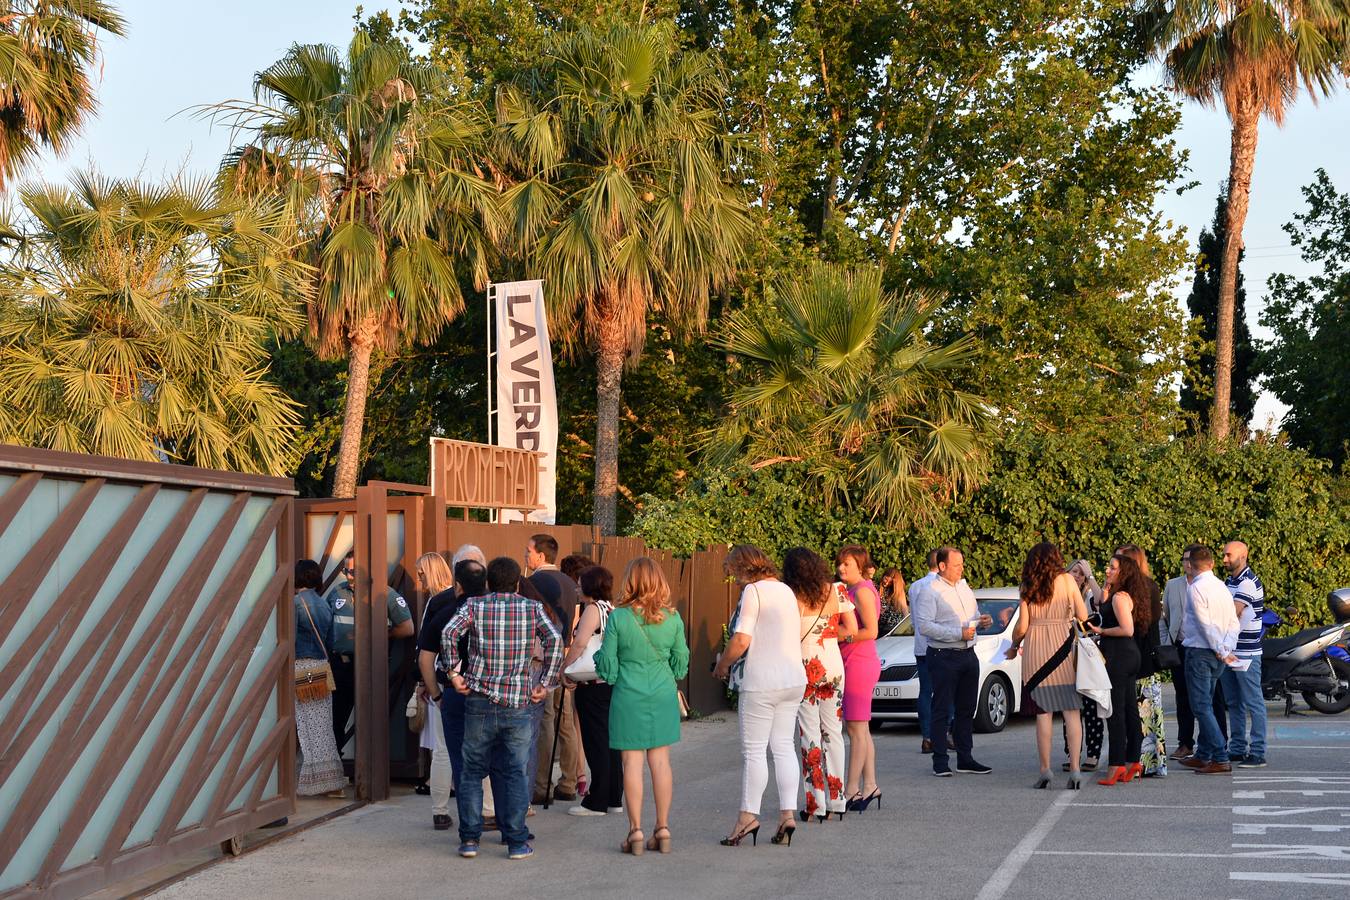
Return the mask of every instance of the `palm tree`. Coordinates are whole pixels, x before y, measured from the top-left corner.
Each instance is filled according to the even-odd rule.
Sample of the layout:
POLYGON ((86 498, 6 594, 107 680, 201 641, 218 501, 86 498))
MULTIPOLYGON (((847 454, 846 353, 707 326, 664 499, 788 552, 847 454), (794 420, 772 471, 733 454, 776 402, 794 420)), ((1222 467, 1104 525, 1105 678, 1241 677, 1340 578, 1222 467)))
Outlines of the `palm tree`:
POLYGON ((1226 236, 1222 256, 1216 331, 1214 396, 1210 424, 1213 437, 1223 440, 1229 435, 1236 278, 1244 224, 1247 215, 1260 116, 1266 115, 1279 126, 1304 87, 1313 99, 1330 94, 1340 82, 1350 58, 1350 0, 1221 0, 1143 0, 1139 19, 1146 38, 1163 63, 1174 89, 1210 107, 1221 100, 1232 125, 1226 236))
POLYGON ((207 182, 149 186, 80 174, 71 187, 31 186, 21 190, 22 219, 0 225, 7 252, 0 263, 0 441, 64 450, 280 475, 288 470, 299 421, 296 407, 266 377, 267 343, 273 335, 300 328, 297 292, 306 277, 270 235, 277 212, 220 200, 207 182))
POLYGON ((348 359, 346 403, 333 489, 334 497, 355 495, 372 355, 411 343, 428 343, 464 306, 456 264, 464 263, 478 288, 486 285, 488 252, 497 230, 499 193, 475 165, 477 141, 488 134, 482 107, 454 102, 448 81, 434 65, 413 59, 401 42, 376 40, 366 29, 358 29, 344 55, 329 45, 296 45, 279 61, 255 76, 255 102, 232 101, 209 109, 254 132, 252 142, 226 157, 224 179, 246 195, 274 193, 284 198, 302 242, 303 256, 315 268, 316 286, 308 308, 311 340, 321 357, 348 359))
POLYGON ((709 461, 719 465, 741 460, 756 468, 784 462, 801 462, 826 502, 861 503, 888 522, 902 524, 921 519, 938 504, 976 487, 986 470, 993 423, 986 402, 955 387, 957 380, 970 377, 978 348, 969 335, 936 347, 925 336, 941 298, 922 292, 891 293, 882 289, 880 269, 849 269, 818 263, 808 273, 778 281, 768 308, 744 309, 731 316, 718 343, 746 366, 731 397, 729 417, 708 439, 709 461))
POLYGON ((19 169, 34 158, 43 146, 60 154, 96 104, 89 73, 98 60, 97 30, 123 36, 126 24, 113 6, 100 0, 11 0, 0 5, 0 189, 4 189, 19 169))
POLYGON ((729 140, 722 116, 726 88, 710 56, 680 50, 672 26, 660 25, 615 26, 604 32, 583 28, 565 37, 532 82, 498 91, 497 108, 504 160, 517 166, 515 183, 505 192, 518 246, 524 249, 528 270, 548 285, 551 320, 568 348, 587 343, 595 352, 597 368, 597 430, 595 446, 594 524, 610 535, 617 526, 618 430, 623 370, 639 361, 650 314, 658 310, 667 322, 689 332, 706 324, 709 294, 728 280, 752 229, 747 204, 731 181, 729 140))

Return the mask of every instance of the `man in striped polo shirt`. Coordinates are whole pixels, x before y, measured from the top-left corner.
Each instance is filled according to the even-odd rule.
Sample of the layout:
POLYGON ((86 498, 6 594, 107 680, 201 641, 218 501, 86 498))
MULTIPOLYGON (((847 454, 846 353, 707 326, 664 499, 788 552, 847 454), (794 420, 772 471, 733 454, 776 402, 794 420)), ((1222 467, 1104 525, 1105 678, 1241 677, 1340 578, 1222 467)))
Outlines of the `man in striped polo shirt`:
POLYGON ((1266 766, 1266 709, 1261 684, 1264 587, 1249 565, 1247 545, 1241 541, 1231 541, 1224 547, 1223 562, 1228 574, 1225 583, 1234 600, 1241 629, 1235 651, 1236 656, 1250 665, 1245 671, 1229 668, 1220 677, 1229 710, 1229 753, 1232 764, 1245 768, 1258 768, 1266 766))

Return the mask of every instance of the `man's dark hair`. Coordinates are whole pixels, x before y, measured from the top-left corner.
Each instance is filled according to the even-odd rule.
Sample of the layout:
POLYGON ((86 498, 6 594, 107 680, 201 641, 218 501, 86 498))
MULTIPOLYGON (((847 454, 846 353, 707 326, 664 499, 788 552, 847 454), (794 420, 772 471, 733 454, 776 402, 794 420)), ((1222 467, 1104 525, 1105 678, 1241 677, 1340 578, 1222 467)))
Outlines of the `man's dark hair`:
POLYGON ((935 565, 942 565, 947 563, 951 554, 960 552, 959 548, 951 546, 943 546, 935 551, 935 565))
POLYGON ((463 597, 479 596, 487 592, 488 576, 488 570, 476 560, 467 559, 459 562, 454 569, 454 579, 461 589, 459 594, 463 597))
POLYGON ((490 591, 496 593, 513 593, 517 591, 521 575, 521 567, 513 558, 503 556, 492 559, 486 569, 487 586, 490 591))
POLYGON ((343 561, 350 559, 354 560, 354 549, 350 549, 344 554, 343 561))
POLYGON ((594 566, 595 562, 583 554, 569 554, 558 564, 560 571, 575 581, 579 581, 580 573, 587 568, 594 566))
POLYGON ((1203 567, 1207 566, 1212 568, 1214 561, 1214 556, 1212 551, 1209 547, 1202 544, 1193 544, 1186 547, 1183 551, 1183 555, 1189 556, 1191 562, 1199 567, 1203 567))
POLYGON ((322 569, 316 561, 308 559, 296 560, 294 571, 294 583, 297 591, 309 588, 317 591, 322 589, 322 569))
POLYGON ((939 549, 931 549, 927 555, 927 565, 930 570, 935 569, 938 563, 938 557, 939 549))
POLYGON ((555 538, 545 532, 531 536, 530 540, 534 547, 535 551, 543 555, 548 564, 554 564, 557 560, 559 545, 555 538))

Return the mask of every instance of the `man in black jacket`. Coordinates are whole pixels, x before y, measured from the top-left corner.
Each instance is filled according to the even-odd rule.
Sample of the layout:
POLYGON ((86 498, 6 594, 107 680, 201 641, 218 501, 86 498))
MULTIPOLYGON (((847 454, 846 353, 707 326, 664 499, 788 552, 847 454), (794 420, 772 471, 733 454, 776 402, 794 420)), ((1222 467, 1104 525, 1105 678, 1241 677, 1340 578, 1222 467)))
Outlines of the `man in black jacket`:
MULTIPOLYGON (((558 736, 558 755, 562 770, 553 798, 562 801, 573 801, 577 798, 576 783, 581 754, 572 696, 565 690, 559 687, 545 700, 544 715, 539 734, 538 755, 539 764, 535 776, 532 803, 545 803, 551 779, 551 768, 555 729, 558 736)), ((565 647, 570 642, 580 600, 580 591, 576 582, 561 572, 557 565, 559 546, 557 540, 549 534, 541 533, 531 536, 525 551, 526 567, 531 573, 527 579, 538 591, 557 616, 565 647)))

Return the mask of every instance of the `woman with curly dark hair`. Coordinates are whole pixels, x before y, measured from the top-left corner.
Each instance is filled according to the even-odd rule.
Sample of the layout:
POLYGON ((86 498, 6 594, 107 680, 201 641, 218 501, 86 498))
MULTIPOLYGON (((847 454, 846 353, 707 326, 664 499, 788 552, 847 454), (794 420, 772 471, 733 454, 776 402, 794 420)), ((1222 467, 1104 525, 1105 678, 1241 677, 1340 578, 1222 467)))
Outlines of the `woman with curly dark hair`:
POLYGON ((843 779, 846 775, 841 705, 844 677, 844 665, 838 639, 851 633, 850 616, 852 604, 833 588, 830 569, 822 558, 811 550, 799 547, 788 551, 784 559, 782 580, 796 595, 800 620, 801 652, 807 683, 797 714, 799 748, 802 760, 805 795, 804 808, 799 814, 803 822, 813 815, 822 823, 834 812, 842 819, 846 808, 843 779))
POLYGON ((1027 555, 1021 575, 1019 617, 1007 655, 1011 659, 1022 651, 1023 698, 1030 697, 1036 710, 1036 730, 1040 776, 1033 787, 1044 789, 1049 787, 1053 713, 1063 714, 1070 750, 1070 774, 1068 788, 1076 791, 1081 785, 1079 754, 1081 743, 1080 699, 1076 689, 1076 671, 1072 652, 1073 621, 1086 619, 1087 612, 1074 580, 1066 571, 1062 555, 1054 543, 1044 542, 1032 548, 1027 555))
POLYGON ((1147 631, 1152 623, 1152 611, 1147 578, 1133 559, 1117 553, 1108 565, 1104 593, 1107 599, 1101 609, 1101 625, 1087 627, 1101 636, 1100 645, 1111 682, 1111 715, 1107 721, 1110 772, 1098 783, 1108 786, 1127 781, 1142 773, 1141 761, 1142 727, 1137 700, 1137 684, 1142 658, 1136 634, 1147 631))

